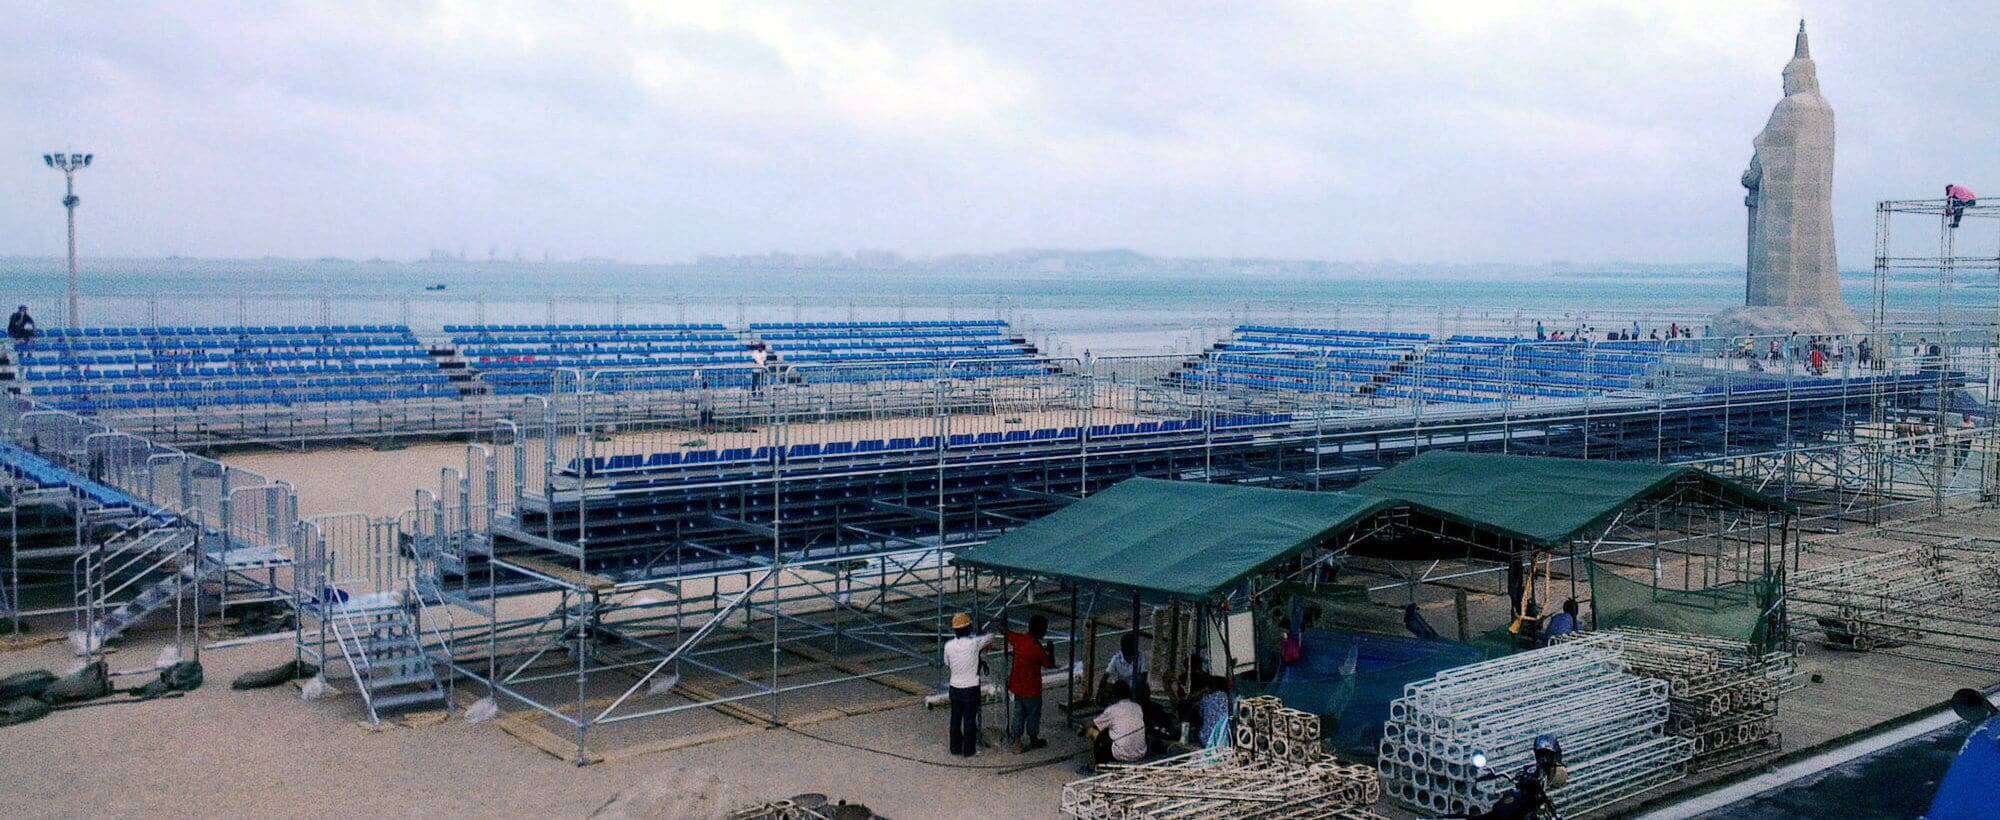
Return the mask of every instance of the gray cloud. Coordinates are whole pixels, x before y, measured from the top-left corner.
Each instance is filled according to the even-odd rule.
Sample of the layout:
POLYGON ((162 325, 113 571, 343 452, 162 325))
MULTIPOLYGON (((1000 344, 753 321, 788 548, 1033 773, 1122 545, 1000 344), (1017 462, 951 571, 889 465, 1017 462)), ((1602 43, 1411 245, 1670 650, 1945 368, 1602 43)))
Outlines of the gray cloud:
POLYGON ((0 254, 60 251, 56 179, 35 160, 42 151, 71 145, 100 155, 83 188, 87 247, 104 254, 416 256, 432 246, 661 260, 716 253, 880 247, 930 254, 1027 246, 1132 247, 1155 253, 1458 261, 1736 260, 1742 227, 1736 177, 1773 102, 1797 16, 1809 17, 1824 86, 1841 119, 1836 210, 1845 265, 1865 267, 1874 199, 1930 195, 1949 178, 2000 187, 1988 43, 2000 26, 1980 5, 1505 4, 1481 3, 1211 5, 1105 4, 570 4, 451 2, 428 4, 185 4, 139 12, 117 5, 27 4, 0 31, 0 139, 22 161, 0 163, 0 254))

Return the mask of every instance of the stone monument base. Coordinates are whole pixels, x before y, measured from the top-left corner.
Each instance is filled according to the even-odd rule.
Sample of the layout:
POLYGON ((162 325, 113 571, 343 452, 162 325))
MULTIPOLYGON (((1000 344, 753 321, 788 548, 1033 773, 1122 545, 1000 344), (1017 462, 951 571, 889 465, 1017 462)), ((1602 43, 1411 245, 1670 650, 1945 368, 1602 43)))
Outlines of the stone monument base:
POLYGON ((1740 306, 1714 315, 1709 321, 1709 335, 1714 336, 1785 335, 1795 332, 1804 335, 1854 335, 1866 332, 1866 327, 1850 308, 1843 306, 1832 309, 1804 306, 1740 306))

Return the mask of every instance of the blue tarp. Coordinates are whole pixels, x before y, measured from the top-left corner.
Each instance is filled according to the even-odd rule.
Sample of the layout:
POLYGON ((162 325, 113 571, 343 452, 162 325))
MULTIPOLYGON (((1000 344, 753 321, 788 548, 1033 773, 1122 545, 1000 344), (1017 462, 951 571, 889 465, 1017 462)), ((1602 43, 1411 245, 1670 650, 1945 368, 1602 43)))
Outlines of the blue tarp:
POLYGON ((1362 760, 1375 757, 1391 702, 1402 695, 1405 684, 1433 676, 1443 670, 1488 659, 1484 650, 1457 642, 1352 632, 1308 629, 1303 632, 1304 654, 1298 662, 1286 666, 1274 682, 1247 685, 1244 694, 1275 694, 1289 707, 1322 715, 1327 736, 1340 752, 1362 760), (1352 673, 1343 672, 1352 655, 1352 673))

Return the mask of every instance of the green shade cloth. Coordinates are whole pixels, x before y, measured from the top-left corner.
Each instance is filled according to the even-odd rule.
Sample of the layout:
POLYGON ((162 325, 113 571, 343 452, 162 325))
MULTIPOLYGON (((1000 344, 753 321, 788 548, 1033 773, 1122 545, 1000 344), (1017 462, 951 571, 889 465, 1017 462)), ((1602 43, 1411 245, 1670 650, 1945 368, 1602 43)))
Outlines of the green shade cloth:
POLYGON ((1780 635, 1778 605, 1782 599, 1780 573, 1772 572, 1746 582, 1734 582, 1698 590, 1677 590, 1657 587, 1647 582, 1624 577, 1608 566, 1600 568, 1595 560, 1588 564, 1594 628, 1637 627, 1730 638, 1768 649, 1774 638, 1780 635))
POLYGON ((959 552, 958 564, 1013 575, 1028 575, 1110 585, 1180 599, 1205 600, 1230 590, 1242 579, 1323 542, 1396 503, 1387 499, 1334 492, 1318 492, 1132 478, 987 542, 959 552))
POLYGON ((1543 547, 1562 546, 1607 521, 1618 512, 1687 478, 1703 482, 1730 506, 1769 511, 1789 510, 1786 503, 1693 467, 1622 461, 1572 459, 1430 450, 1353 487, 1349 492, 1407 502, 1463 524, 1543 547))

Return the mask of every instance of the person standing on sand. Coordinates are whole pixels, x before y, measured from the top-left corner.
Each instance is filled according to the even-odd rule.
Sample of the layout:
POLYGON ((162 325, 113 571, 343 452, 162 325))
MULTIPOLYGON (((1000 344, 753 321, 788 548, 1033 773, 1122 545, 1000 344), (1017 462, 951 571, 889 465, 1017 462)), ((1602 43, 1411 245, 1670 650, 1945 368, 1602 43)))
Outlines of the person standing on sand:
POLYGON ((976 754, 979 737, 979 711, 981 697, 979 676, 980 656, 995 636, 988 634, 975 634, 971 614, 960 612, 951 619, 955 637, 945 643, 943 650, 944 661, 949 672, 950 738, 951 753, 957 756, 970 757, 976 754))
POLYGON ((1048 625, 1046 616, 1038 613, 1030 616, 1026 633, 1002 630, 1012 652, 1012 665, 1009 672, 1008 689, 1014 700, 1009 726, 1009 737, 1014 740, 1017 754, 1047 746, 1040 734, 1043 687, 1042 670, 1054 668, 1053 646, 1046 639, 1048 625))

